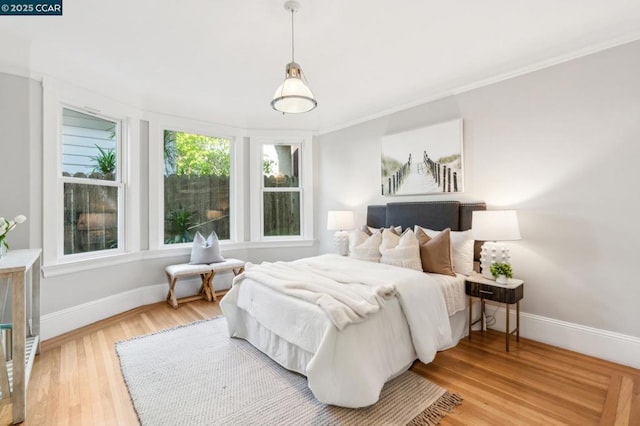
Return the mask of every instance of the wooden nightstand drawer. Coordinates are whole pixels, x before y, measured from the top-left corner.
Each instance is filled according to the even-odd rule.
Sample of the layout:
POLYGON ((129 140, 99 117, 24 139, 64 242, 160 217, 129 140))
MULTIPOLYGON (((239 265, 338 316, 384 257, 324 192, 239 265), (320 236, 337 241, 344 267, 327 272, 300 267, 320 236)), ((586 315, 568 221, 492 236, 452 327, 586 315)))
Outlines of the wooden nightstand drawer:
POLYGON ((470 296, 481 298, 498 302, 511 304, 515 303, 523 298, 523 286, 522 284, 514 288, 504 287, 476 282, 466 281, 466 294, 470 296))

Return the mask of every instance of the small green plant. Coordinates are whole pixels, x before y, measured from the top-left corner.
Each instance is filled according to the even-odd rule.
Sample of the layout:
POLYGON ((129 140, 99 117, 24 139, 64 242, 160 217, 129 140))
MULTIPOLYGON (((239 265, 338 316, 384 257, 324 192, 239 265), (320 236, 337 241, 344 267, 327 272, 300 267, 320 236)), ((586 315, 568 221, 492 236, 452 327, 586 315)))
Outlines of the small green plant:
POLYGON ((513 278, 513 272, 510 264, 505 262, 496 262, 491 265, 490 270, 493 276, 497 278, 498 276, 503 275, 509 278, 513 278))
POLYGON ((90 158, 97 164, 92 171, 101 173, 105 175, 113 174, 115 172, 117 160, 115 150, 111 149, 104 150, 96 144, 95 145, 99 152, 99 155, 90 158))
POLYGON ((165 243, 170 244, 189 242, 193 240, 193 238, 188 231, 192 224, 191 220, 194 212, 180 207, 180 208, 169 213, 166 219, 169 223, 169 226, 174 236, 165 240, 165 243))
POLYGON ((268 176, 273 174, 276 163, 274 160, 270 160, 265 154, 263 161, 263 169, 264 175, 268 176))

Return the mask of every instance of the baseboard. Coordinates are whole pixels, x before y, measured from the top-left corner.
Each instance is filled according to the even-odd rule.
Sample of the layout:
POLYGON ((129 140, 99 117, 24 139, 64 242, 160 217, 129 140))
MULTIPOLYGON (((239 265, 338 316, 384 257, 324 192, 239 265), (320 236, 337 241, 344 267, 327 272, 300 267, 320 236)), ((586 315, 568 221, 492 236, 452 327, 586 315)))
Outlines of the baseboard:
MULTIPOLYGON (((41 340, 46 340, 95 322, 144 305, 165 301, 168 287, 166 283, 162 283, 138 288, 85 303, 41 316, 41 340)), ((178 298, 196 294, 201 282, 199 278, 180 279, 175 291, 178 298)), ((215 292, 230 288, 233 277, 232 272, 224 272, 216 275, 214 286, 215 292)))
POLYGON ((132 309, 141 306, 165 300, 167 289, 167 283, 138 288, 79 305, 41 316, 41 340, 46 340, 95 322, 132 309))
MULTIPOLYGON (((540 316, 532 314, 520 312, 520 336, 529 339, 559 347, 613 362, 640 369, 640 338, 540 316)), ((495 323, 488 328, 504 332, 506 323, 506 308, 493 305, 487 305, 488 313, 493 313, 495 308, 495 323)), ((513 331, 516 321, 515 307, 510 310, 510 326, 513 331)))

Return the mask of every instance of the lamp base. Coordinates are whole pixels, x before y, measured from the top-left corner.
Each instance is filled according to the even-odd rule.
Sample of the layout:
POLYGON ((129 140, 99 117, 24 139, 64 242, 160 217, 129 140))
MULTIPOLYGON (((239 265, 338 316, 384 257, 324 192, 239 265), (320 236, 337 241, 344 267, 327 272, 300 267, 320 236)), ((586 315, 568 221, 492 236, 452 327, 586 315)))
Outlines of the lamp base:
POLYGON ((347 256, 349 252, 349 237, 348 239, 349 233, 346 231, 336 231, 334 235, 334 241, 338 255, 347 256))
POLYGON ((483 277, 493 280, 496 278, 491 273, 491 264, 499 262, 506 263, 510 263, 510 256, 508 248, 496 242, 485 242, 482 246, 480 256, 481 273, 483 277))

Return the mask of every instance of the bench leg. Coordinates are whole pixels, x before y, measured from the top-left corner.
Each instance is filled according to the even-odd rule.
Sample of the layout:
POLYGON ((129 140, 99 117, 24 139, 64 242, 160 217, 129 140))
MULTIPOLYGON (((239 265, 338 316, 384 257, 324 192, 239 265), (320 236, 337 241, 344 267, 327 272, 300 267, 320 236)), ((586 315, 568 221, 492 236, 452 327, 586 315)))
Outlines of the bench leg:
POLYGON ((215 273, 213 271, 207 274, 201 274, 202 282, 201 293, 202 291, 203 296, 207 301, 211 302, 216 300, 215 295, 212 288, 212 280, 215 273))
POLYGON ((177 278, 178 277, 173 277, 173 278, 168 274, 167 273, 167 277, 169 285, 169 290, 166 297, 167 301, 173 308, 177 308, 178 304, 177 299, 175 293, 175 286, 177 278))

